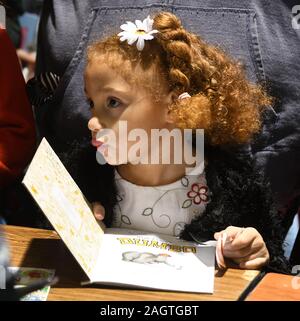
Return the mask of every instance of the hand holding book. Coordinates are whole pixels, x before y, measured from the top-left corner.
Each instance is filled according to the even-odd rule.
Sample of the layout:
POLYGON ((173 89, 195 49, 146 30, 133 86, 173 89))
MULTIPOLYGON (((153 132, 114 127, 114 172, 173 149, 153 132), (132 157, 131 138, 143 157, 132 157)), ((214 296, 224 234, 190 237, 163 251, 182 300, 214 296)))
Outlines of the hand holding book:
POLYGON ((233 226, 229 226, 224 230, 215 234, 214 236, 217 241, 216 251, 216 255, 218 266, 222 269, 226 269, 225 257, 230 259, 234 261, 240 268, 249 269, 257 269, 267 264, 269 260, 269 253, 265 243, 262 237, 258 231, 254 228, 250 227, 246 228, 237 227, 233 226))

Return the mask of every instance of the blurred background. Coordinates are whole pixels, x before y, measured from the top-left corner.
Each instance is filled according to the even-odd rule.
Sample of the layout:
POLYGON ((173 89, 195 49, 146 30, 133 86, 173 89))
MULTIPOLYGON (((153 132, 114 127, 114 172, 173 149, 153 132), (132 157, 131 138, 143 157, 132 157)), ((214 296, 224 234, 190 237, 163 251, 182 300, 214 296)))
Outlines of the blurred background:
POLYGON ((16 49, 17 53, 25 80, 26 81, 33 77, 35 68, 37 41, 37 35, 39 19, 43 3, 43 0, 4 0, 3 2, 6 8, 6 29, 16 49))

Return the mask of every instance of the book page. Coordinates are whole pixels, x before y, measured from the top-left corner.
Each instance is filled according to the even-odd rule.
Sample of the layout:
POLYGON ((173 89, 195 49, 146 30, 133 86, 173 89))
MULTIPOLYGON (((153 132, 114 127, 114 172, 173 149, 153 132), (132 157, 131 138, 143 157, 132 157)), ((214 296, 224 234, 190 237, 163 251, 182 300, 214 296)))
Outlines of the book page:
POLYGON ((209 242, 205 245, 200 245, 194 242, 190 242, 170 236, 147 233, 138 234, 138 231, 122 231, 119 229, 112 229, 108 228, 105 232, 99 259, 91 281, 112 285, 118 285, 189 292, 208 293, 213 293, 214 285, 215 257, 215 246, 216 242, 209 242))
POLYGON ((87 202, 79 188, 65 168, 45 138, 43 138, 29 167, 23 180, 24 184, 69 249, 90 279, 93 268, 97 261, 104 233, 97 223, 87 202))

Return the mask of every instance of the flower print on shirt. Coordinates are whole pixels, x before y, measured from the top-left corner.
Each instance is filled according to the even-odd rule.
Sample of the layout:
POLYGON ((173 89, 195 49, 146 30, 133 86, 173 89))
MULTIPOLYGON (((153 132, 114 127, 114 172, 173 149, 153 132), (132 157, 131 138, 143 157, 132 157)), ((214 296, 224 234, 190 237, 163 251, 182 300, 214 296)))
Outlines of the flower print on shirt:
POLYGON ((203 202, 207 203, 208 201, 208 187, 204 185, 198 183, 194 183, 193 185, 192 183, 191 189, 187 194, 187 196, 193 200, 194 204, 198 205, 203 202))

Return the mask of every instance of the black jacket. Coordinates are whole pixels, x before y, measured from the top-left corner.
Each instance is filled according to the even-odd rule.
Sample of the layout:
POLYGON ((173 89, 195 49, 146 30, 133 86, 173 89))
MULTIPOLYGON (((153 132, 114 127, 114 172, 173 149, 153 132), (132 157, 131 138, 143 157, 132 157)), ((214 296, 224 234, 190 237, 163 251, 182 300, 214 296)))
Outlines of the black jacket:
POLYGON ((274 205, 269 184, 261 173, 254 169, 254 161, 248 152, 240 152, 236 153, 225 149, 215 148, 206 149, 205 155, 208 160, 208 163, 205 169, 207 184, 211 193, 211 202, 207 205, 206 210, 202 216, 188 224, 182 234, 182 238, 200 240, 213 239, 214 232, 220 231, 231 225, 241 227, 253 227, 259 231, 263 238, 269 251, 270 257, 270 262, 267 268, 279 272, 289 272, 290 268, 287 261, 284 257, 283 252, 284 231, 281 219, 274 205))

